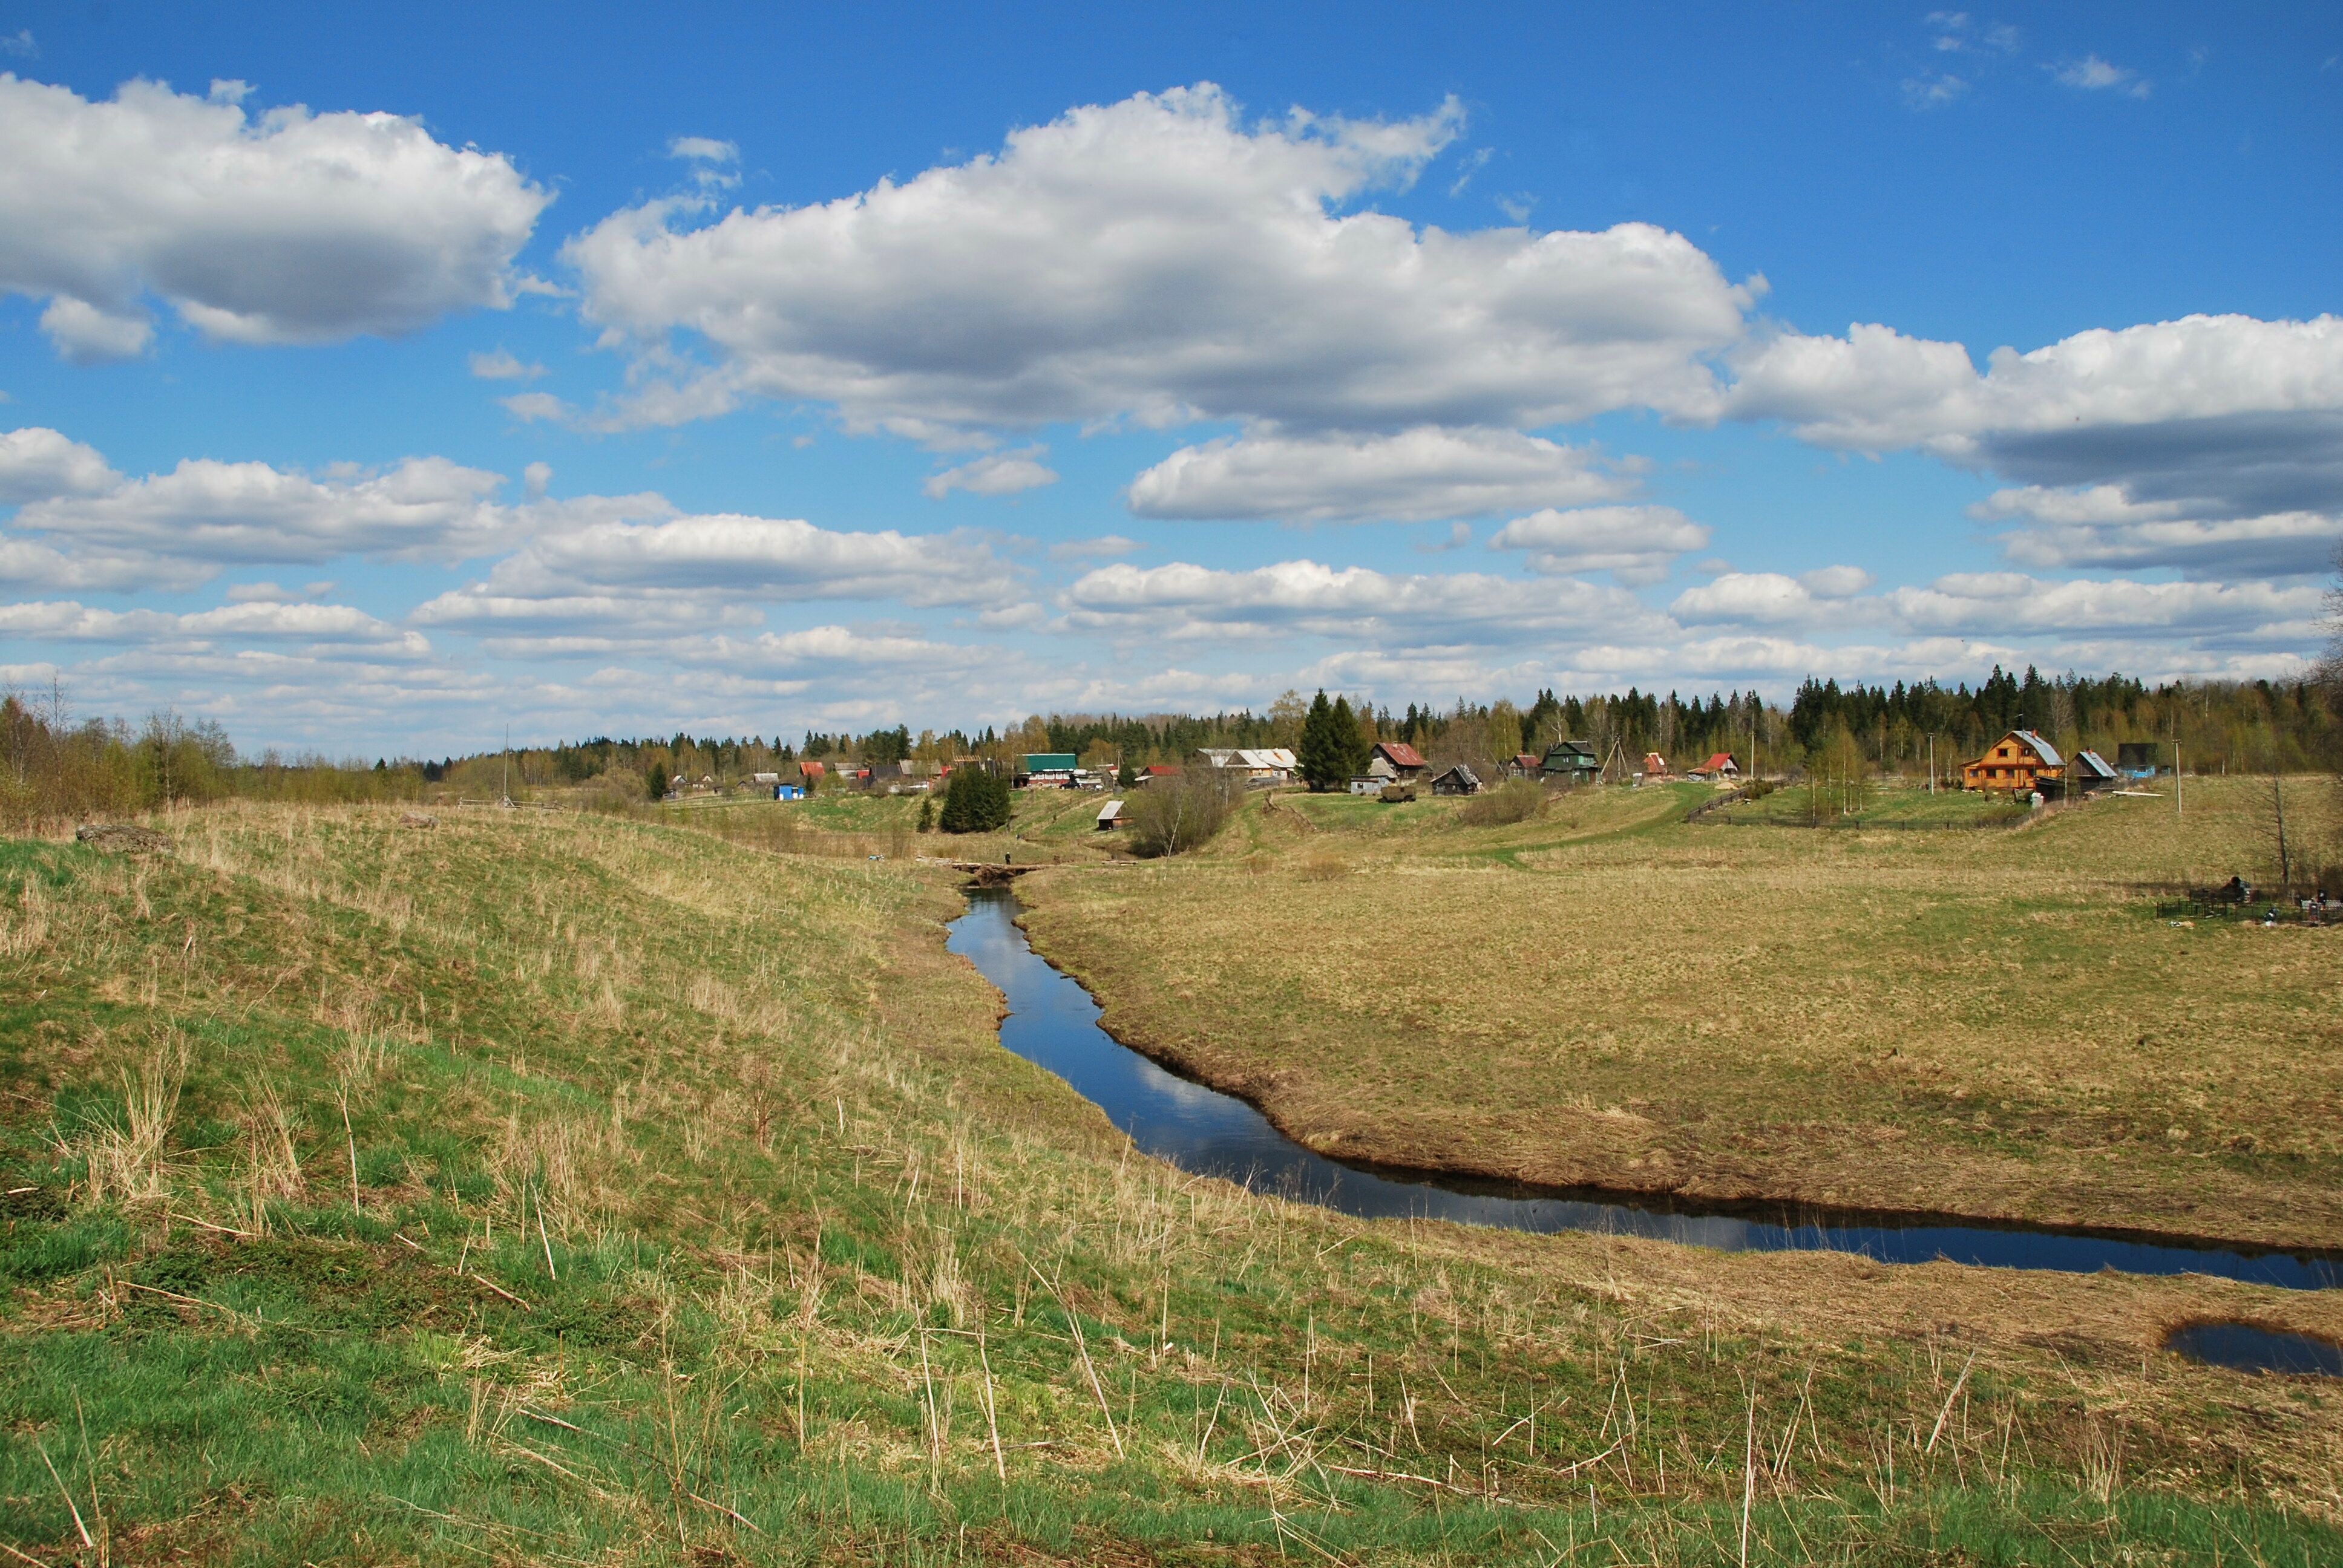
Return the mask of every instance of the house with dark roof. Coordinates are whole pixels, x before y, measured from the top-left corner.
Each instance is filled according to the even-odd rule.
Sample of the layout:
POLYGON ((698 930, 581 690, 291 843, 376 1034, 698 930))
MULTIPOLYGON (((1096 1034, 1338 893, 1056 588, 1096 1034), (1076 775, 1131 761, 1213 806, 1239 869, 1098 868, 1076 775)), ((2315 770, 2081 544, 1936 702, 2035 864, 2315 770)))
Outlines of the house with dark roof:
POLYGON ((1541 772, 1545 779, 1573 783, 1593 781, 1601 772, 1601 759, 1590 745, 1576 740, 1560 739, 1549 746, 1541 761, 1541 772))
POLYGON ((1479 793, 1483 785, 1470 766, 1460 762, 1452 766, 1433 779, 1430 786, 1435 796, 1468 796, 1479 793))
POLYGON ((2120 781, 2120 772, 2095 751, 2088 749, 2078 752, 2066 784, 2071 794, 2087 794, 2110 787, 2120 781))
POLYGON ((2013 729, 1987 749, 1983 756, 1961 768, 1963 789, 1995 793, 2020 795, 2039 791, 2047 797, 2060 792, 2066 775, 2067 761, 2052 743, 2032 730, 2013 729))

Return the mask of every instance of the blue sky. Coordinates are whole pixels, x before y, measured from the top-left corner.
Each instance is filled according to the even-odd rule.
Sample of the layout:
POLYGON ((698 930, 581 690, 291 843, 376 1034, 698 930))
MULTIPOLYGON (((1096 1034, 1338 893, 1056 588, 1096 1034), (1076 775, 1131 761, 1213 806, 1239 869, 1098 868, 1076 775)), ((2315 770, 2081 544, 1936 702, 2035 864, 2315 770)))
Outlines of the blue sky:
POLYGON ((2310 654, 2343 510, 2343 16, 2329 7, 1676 7, 1657 19, 1596 8, 1248 7, 682 8, 183 8, 0 5, 0 678, 95 711, 216 716, 242 745, 438 753, 516 736, 1001 723, 1050 709, 1219 709, 1321 685, 1393 703, 1627 686, 1786 690, 1803 677, 1973 678, 1996 661, 2166 676, 2288 676, 2310 654))

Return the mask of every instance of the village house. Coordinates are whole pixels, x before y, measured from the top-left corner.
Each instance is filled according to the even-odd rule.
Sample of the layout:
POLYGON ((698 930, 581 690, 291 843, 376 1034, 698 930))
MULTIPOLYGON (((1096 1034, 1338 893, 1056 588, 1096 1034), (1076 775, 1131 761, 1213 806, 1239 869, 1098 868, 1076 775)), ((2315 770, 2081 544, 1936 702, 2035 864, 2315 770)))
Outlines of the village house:
POLYGON ((1964 789, 2019 795, 2038 791, 2048 797, 2059 793, 2066 775, 2066 763, 2055 746, 2036 733, 2026 729, 2013 729, 1994 744, 1983 756, 1960 769, 1964 789))
POLYGON ((1431 788, 1435 796, 1468 796, 1479 793, 1483 785, 1470 766, 1460 762, 1452 766, 1432 780, 1431 788))
POLYGON ((1644 756, 1639 776, 1647 780, 1658 780, 1670 777, 1670 767, 1664 756, 1655 751, 1647 751, 1644 756))
POLYGON ((1286 748, 1261 749, 1202 749, 1196 754, 1206 767, 1242 776, 1249 788, 1261 788, 1291 781, 1299 765, 1295 754, 1286 748))
POLYGON ((1395 741, 1378 741, 1372 749, 1366 769, 1368 775, 1383 779, 1413 781, 1420 779, 1428 769, 1427 762, 1412 745, 1395 741))
POLYGON ((1135 770, 1135 787, 1144 788, 1180 777, 1184 770, 1176 765, 1163 764, 1151 764, 1135 770))
POLYGON ((1507 760, 1503 770, 1508 779, 1538 779, 1541 772, 1540 759, 1532 753, 1518 753, 1507 760))
POLYGON ((1544 778, 1572 783, 1592 781, 1601 772, 1601 761, 1592 747, 1576 740, 1560 739, 1549 746, 1542 760, 1541 770, 1544 778))
POLYGON ((1074 753, 1026 753, 1021 759, 1021 771, 1017 783, 1027 788, 1071 788, 1079 769, 1079 757, 1074 753))
POLYGON ((1740 776, 1742 771, 1731 752, 1719 752, 1712 755, 1704 764, 1688 770, 1688 776, 1694 779, 1722 781, 1736 780, 1740 776))

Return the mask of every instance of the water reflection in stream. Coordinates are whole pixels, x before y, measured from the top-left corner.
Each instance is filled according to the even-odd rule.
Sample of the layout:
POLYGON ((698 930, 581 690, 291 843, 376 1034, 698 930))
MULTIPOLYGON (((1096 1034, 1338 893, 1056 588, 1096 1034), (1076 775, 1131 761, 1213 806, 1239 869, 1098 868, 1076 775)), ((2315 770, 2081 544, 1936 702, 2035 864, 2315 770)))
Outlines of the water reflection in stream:
POLYGON ((967 956, 1008 1000, 1000 1036, 1006 1049, 1055 1073, 1100 1107, 1141 1150, 1185 1169, 1364 1217, 1424 1217, 1541 1232, 1586 1231, 1644 1236, 1725 1250, 1837 1250, 1896 1263, 1947 1260, 1988 1266, 2088 1272, 2108 1268, 2147 1274, 2202 1273, 2296 1289, 2330 1289, 2343 1275, 2338 1257, 2137 1241, 2047 1228, 1903 1221, 1839 1211, 1582 1198, 1419 1173, 1378 1171, 1327 1159, 1279 1132, 1260 1111, 1241 1099, 1182 1078, 1116 1041, 1098 1025, 1099 1007, 1083 988, 1035 954, 1014 920, 1017 902, 1007 889, 974 889, 969 912, 950 925, 950 950, 967 956))

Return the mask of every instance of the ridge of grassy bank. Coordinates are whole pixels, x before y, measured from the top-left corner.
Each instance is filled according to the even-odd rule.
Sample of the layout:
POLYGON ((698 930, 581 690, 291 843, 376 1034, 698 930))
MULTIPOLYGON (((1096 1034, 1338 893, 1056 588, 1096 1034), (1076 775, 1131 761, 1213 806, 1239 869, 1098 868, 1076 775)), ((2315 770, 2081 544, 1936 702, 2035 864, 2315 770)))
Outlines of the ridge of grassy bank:
POLYGON ((234 808, 165 819, 172 851, 136 860, 47 842, 0 842, 0 1541, 38 1561, 1141 1562, 1552 1562, 1557 1555, 1687 1563, 2312 1559, 2332 1553, 2343 1422, 2318 1388, 2191 1367, 2148 1349, 2175 1321, 2245 1314, 2334 1333, 2343 1310, 2217 1282, 2014 1280, 1819 1255, 1752 1261, 1605 1237, 1536 1238, 1348 1220, 1186 1177, 1141 1157, 1063 1085, 998 1048, 995 993, 941 945, 950 887, 896 863, 773 855, 659 825, 464 811, 419 831, 387 811, 234 808))

